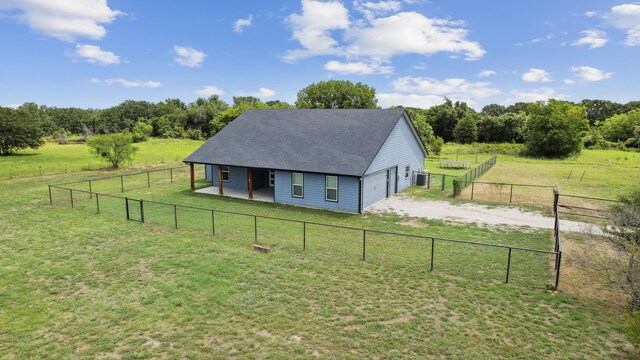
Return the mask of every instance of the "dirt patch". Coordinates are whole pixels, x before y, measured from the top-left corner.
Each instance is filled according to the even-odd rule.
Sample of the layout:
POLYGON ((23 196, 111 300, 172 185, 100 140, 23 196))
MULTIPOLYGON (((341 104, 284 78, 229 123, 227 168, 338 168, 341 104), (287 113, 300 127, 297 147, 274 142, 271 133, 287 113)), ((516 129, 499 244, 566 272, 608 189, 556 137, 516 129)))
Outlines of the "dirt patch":
POLYGON ((381 324, 386 325, 401 323, 408 322, 414 319, 414 316, 410 314, 406 314, 399 317, 392 319, 378 322, 381 324))
POLYGON ((415 218, 410 218, 412 219, 404 219, 400 221, 396 222, 396 224, 406 226, 418 228, 424 228, 428 227, 428 225, 415 218))

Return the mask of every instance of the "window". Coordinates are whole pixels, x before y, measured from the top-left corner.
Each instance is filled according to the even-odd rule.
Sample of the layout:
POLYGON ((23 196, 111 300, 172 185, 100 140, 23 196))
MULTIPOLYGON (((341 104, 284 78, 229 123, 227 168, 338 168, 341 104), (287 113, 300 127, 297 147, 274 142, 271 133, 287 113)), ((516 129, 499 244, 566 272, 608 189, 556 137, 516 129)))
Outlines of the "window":
POLYGON ((303 173, 294 173, 296 172, 292 173, 292 197, 304 198, 304 177, 303 173))
POLYGON ((221 166, 222 178, 223 181, 226 182, 230 182, 230 175, 229 166, 221 166))
POLYGON ((409 179, 410 175, 410 165, 406 165, 405 168, 405 179, 409 179))
POLYGON ((325 181, 325 200, 328 201, 337 202, 338 200, 338 178, 337 176, 333 176, 327 175, 325 181))

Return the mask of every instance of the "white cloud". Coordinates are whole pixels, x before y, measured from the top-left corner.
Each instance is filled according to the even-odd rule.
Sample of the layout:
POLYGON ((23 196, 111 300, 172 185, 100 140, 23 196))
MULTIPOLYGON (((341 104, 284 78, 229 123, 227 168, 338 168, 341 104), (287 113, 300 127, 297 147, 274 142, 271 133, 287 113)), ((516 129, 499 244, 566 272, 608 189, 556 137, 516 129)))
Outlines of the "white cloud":
POLYGON ((377 15, 400 10, 400 4, 396 1, 366 2, 356 2, 356 10, 367 10, 365 18, 354 18, 350 20, 349 12, 342 3, 335 1, 322 2, 314 0, 302 0, 302 12, 292 14, 287 18, 292 30, 293 38, 299 42, 302 48, 289 51, 283 56, 283 60, 288 62, 319 55, 331 55, 345 57, 350 62, 356 62, 366 58, 368 62, 385 62, 396 56, 406 54, 420 54, 426 56, 442 52, 461 54, 468 60, 480 59, 485 53, 479 43, 467 39, 468 32, 463 26, 465 22, 427 17, 417 12, 401 12, 385 17, 376 17, 377 15), (342 37, 335 36, 338 31, 342 32, 342 37))
POLYGON ((478 75, 478 77, 482 78, 486 78, 495 75, 496 73, 495 71, 486 69, 487 70, 482 70, 478 75))
POLYGON ((215 86, 211 85, 207 85, 195 91, 195 94, 201 97, 203 97, 207 98, 214 95, 222 95, 224 94, 223 90, 215 86))
POLYGON ((94 79, 89 80, 93 83, 109 86, 116 84, 120 85, 124 87, 147 88, 156 88, 162 85, 161 83, 152 81, 132 81, 120 78, 110 79, 94 79))
POLYGON ((593 17, 597 16, 597 12, 595 11, 587 11, 583 14, 587 17, 593 17))
POLYGON ((562 81, 566 84, 571 85, 569 84, 574 84, 575 82, 574 80, 570 79, 565 79, 562 81))
POLYGON ((640 46, 640 4, 635 4, 632 3, 628 4, 623 4, 612 7, 610 13, 604 17, 615 27, 626 32, 627 36, 624 43, 627 46, 640 46))
POLYGON ((443 96, 431 95, 408 94, 396 92, 391 93, 381 93, 376 95, 378 101, 378 105, 384 108, 387 108, 393 106, 415 107, 422 108, 428 108, 432 106, 441 104, 443 101, 443 96))
POLYGON ((393 72, 393 68, 389 66, 385 66, 379 63, 353 62, 341 62, 333 60, 328 62, 324 65, 324 69, 330 71, 335 72, 341 74, 356 74, 360 75, 381 74, 390 74, 393 72))
POLYGON ((576 75, 576 76, 583 80, 592 82, 595 81, 599 81, 611 78, 614 74, 611 72, 605 72, 599 69, 593 67, 587 66, 578 66, 570 68, 576 75))
POLYGON ((37 32, 66 41, 72 41, 78 38, 100 39, 104 37, 107 31, 103 25, 111 23, 122 13, 109 7, 106 0, 31 0, 27 1, 11 0, 0 1, 0 9, 16 9, 22 11, 14 17, 37 32))
POLYGON ((249 14, 249 17, 245 19, 237 19, 234 23, 234 32, 241 33, 242 33, 245 27, 250 27, 252 24, 253 16, 249 14))
POLYGON ((401 2, 397 1, 381 1, 377 2, 367 1, 362 2, 357 0, 354 3, 354 8, 358 11, 362 13, 367 19, 372 19, 377 16, 384 15, 391 12, 396 12, 400 10, 402 6, 401 2))
POLYGON ((526 82, 548 82, 552 81, 549 73, 542 69, 534 68, 530 68, 527 72, 522 75, 522 80, 526 82))
POLYGON ((453 100, 464 101, 471 105, 476 104, 478 100, 494 96, 501 93, 498 89, 492 88, 490 83, 484 82, 472 82, 459 78, 455 78, 440 80, 430 78, 414 77, 407 76, 395 79, 392 83, 393 92, 385 93, 381 93, 377 95, 380 106, 385 107, 399 105, 425 108, 442 103, 444 96, 453 100))
POLYGON ((564 95, 556 93, 554 89, 546 87, 542 88, 539 88, 526 91, 522 90, 513 90, 510 95, 506 100, 505 98, 504 104, 513 104, 517 102, 531 102, 542 101, 550 99, 560 99, 564 98, 564 95))
POLYGON ((5 105, 2 105, 2 107, 15 109, 19 108, 22 104, 9 104, 5 105))
POLYGON ((77 44, 75 51, 73 55, 84 59, 90 63, 94 63, 104 65, 120 64, 120 57, 111 52, 103 50, 98 46, 82 44, 77 44))
POLYGON ((292 29, 292 34, 294 39, 298 40, 304 49, 292 50, 286 53, 283 58, 286 61, 294 61, 302 58, 320 55, 326 55, 338 53, 337 42, 331 35, 331 31, 348 29, 349 23, 348 11, 342 3, 336 1, 324 2, 312 0, 302 0, 302 14, 291 14, 287 20, 292 29))
POLYGON ((586 30, 581 32, 583 36, 571 45, 577 46, 588 45, 590 49, 598 48, 604 46, 608 41, 607 37, 605 32, 600 30, 586 30))
POLYGON ((268 98, 272 97, 277 93, 273 90, 265 87, 261 87, 258 91, 251 94, 251 96, 257 97, 260 98, 268 98))
POLYGON ((186 67, 200 67, 207 55, 203 52, 190 47, 174 46, 174 51, 175 55, 174 60, 179 64, 186 67))
POLYGON ((345 35, 345 40, 349 42, 346 50, 349 55, 364 56, 381 59, 388 59, 394 56, 405 54, 415 54, 430 55, 442 52, 448 52, 458 54, 464 54, 465 60, 475 60, 481 58, 486 53, 478 43, 466 39, 468 31, 460 26, 460 22, 443 19, 430 18, 415 12, 403 12, 388 17, 373 19, 368 26, 350 28, 345 35))

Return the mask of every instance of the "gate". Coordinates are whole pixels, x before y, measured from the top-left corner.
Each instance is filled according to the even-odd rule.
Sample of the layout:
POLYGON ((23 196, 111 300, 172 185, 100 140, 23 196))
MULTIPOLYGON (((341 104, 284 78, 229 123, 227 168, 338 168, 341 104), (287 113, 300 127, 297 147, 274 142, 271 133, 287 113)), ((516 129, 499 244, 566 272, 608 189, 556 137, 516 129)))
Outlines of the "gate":
POLYGON ((133 221, 140 222, 144 223, 144 206, 142 200, 135 199, 125 198, 127 220, 133 221))

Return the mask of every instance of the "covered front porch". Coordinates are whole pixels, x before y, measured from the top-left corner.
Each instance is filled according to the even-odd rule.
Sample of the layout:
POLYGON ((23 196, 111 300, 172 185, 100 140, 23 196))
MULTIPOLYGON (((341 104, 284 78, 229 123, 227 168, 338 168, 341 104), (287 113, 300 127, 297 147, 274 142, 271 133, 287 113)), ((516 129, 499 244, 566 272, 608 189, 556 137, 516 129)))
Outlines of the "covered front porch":
POLYGON ((205 176, 206 180, 210 181, 211 186, 205 188, 201 188, 196 190, 195 181, 194 163, 189 163, 191 179, 191 191, 201 193, 247 199, 254 199, 259 201, 274 202, 274 190, 275 180, 274 171, 268 169, 241 167, 210 164, 205 164, 205 176))
MULTIPOLYGON (((224 196, 235 198, 248 199, 248 195, 246 190, 224 188, 224 193, 221 195, 218 186, 212 186, 195 190, 196 193, 200 193, 207 194, 224 196)), ((274 202, 274 188, 261 188, 253 190, 253 196, 252 200, 267 202, 274 202)))

